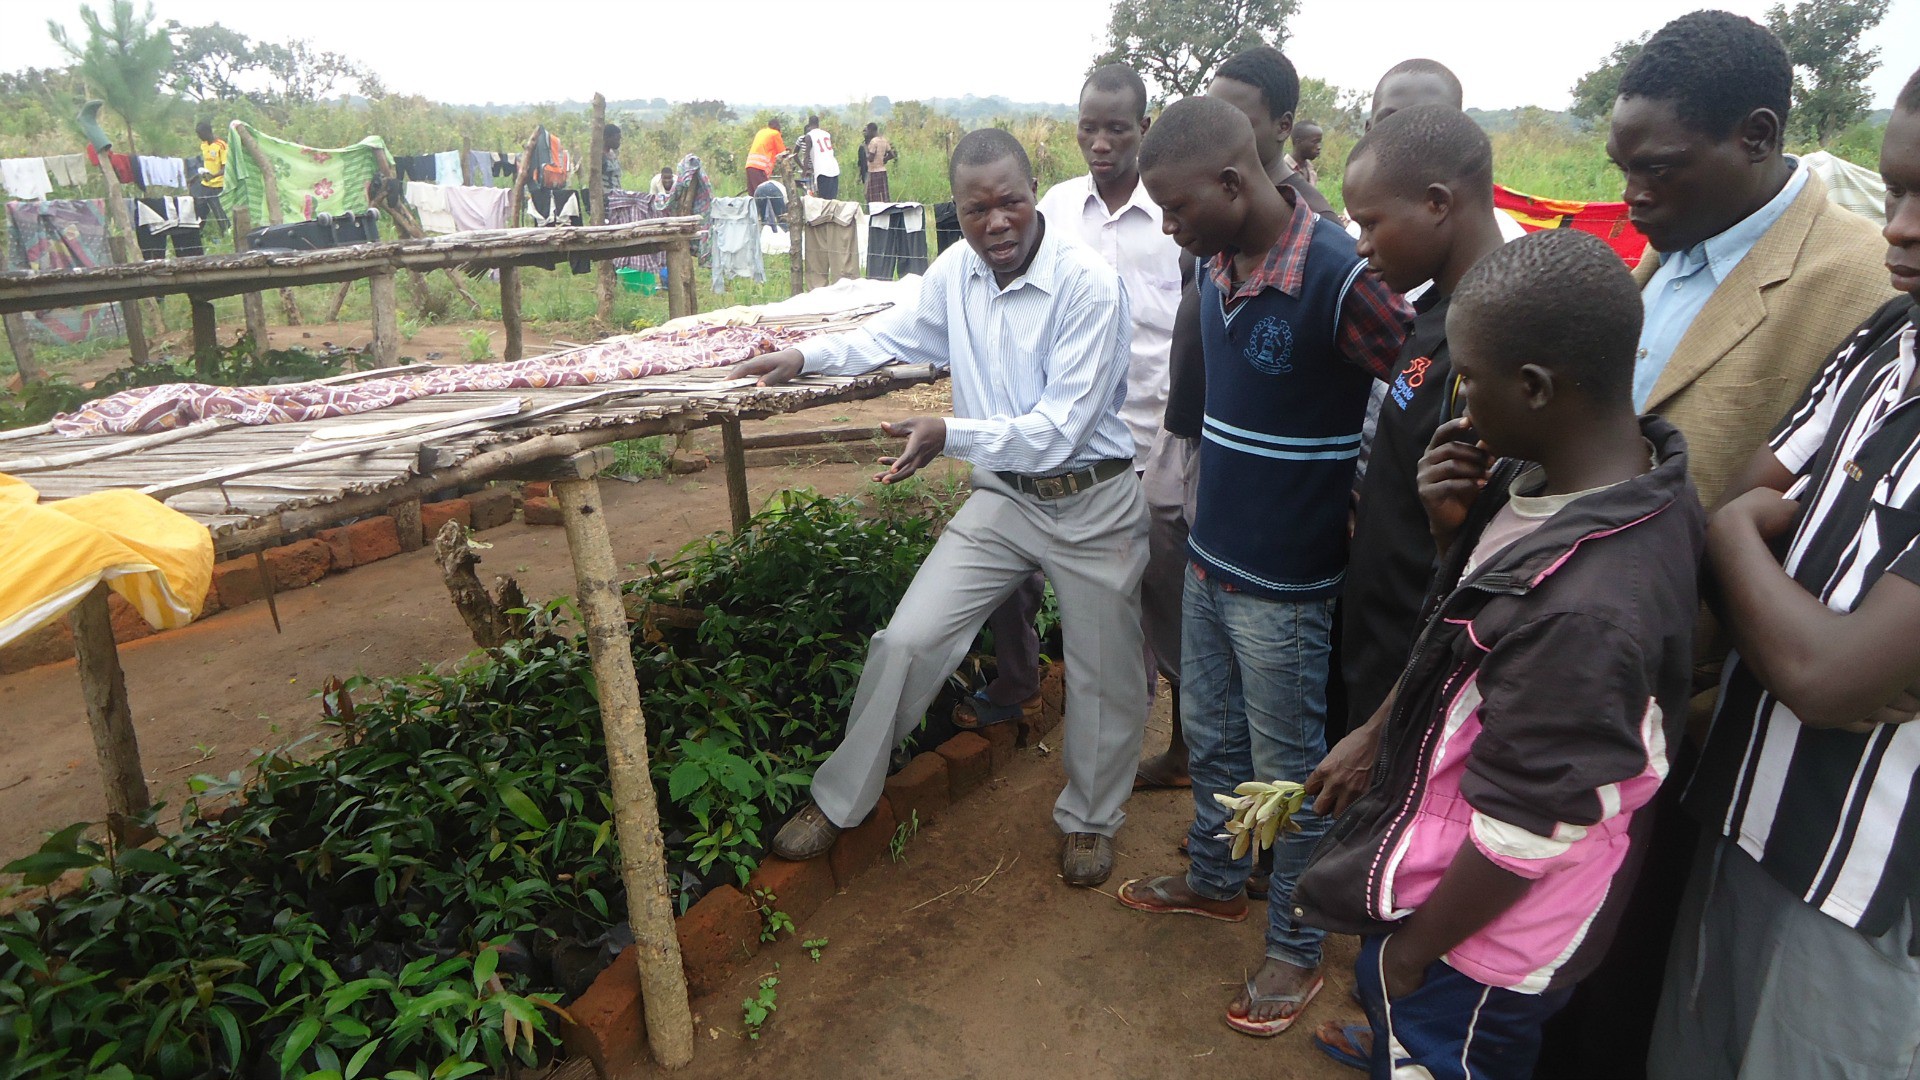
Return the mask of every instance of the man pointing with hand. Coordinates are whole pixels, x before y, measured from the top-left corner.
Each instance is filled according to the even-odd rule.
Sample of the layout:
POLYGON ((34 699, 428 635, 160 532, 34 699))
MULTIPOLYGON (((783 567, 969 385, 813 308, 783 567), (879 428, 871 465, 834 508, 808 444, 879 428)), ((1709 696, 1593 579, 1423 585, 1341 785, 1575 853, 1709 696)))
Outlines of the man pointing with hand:
POLYGON ((908 442, 876 480, 898 483, 942 454, 973 464, 972 493, 927 557, 888 625, 872 639, 842 744, 813 777, 812 801, 773 838, 773 852, 791 860, 824 855, 842 830, 861 824, 879 801, 891 749, 916 727, 990 613, 1035 569, 1052 580, 1061 609, 1068 669, 1063 759, 1068 781, 1053 814, 1063 834, 1062 875, 1072 885, 1097 885, 1112 872, 1113 842, 1132 783, 1147 712, 1138 677, 1142 644, 1138 588, 1147 558, 1145 502, 1132 466, 1135 443, 1119 415, 1130 357, 1128 301, 1117 275, 1097 254, 1053 233, 1036 210, 1036 187, 1027 155, 1011 134, 987 128, 964 136, 954 149, 949 176, 966 245, 946 252, 928 271, 917 302, 878 314, 859 329, 756 358, 733 370, 770 386, 804 373, 857 374, 895 360, 945 366, 952 376, 953 417, 914 417, 885 427, 908 442))

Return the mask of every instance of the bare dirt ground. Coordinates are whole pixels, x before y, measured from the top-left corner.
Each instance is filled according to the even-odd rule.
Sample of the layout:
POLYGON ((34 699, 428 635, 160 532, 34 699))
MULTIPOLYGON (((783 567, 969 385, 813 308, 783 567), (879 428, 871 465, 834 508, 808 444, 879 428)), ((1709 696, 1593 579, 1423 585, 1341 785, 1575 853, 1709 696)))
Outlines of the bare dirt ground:
MULTIPOLYGON (((1051 805, 1063 781, 1057 755, 1026 749, 993 785, 956 805, 907 844, 904 861, 873 869, 799 928, 796 938, 769 947, 723 991, 697 1003, 699 1041, 689 1077, 1147 1077, 1215 1075, 1329 1079, 1355 1076, 1312 1050, 1307 1034, 1318 1021, 1349 1012, 1351 940, 1329 942, 1326 989, 1296 1029, 1275 1040, 1255 1040, 1228 1030, 1221 1017, 1239 982, 1260 961, 1264 906, 1239 925, 1127 911, 1108 895, 1123 879, 1180 869, 1175 849, 1192 815, 1188 792, 1145 793, 1133 799, 1114 878, 1103 891, 1072 890, 1059 881, 1051 805), (740 1001, 778 964, 777 1011, 756 1042, 742 1033, 740 1001), (797 943, 818 936, 830 940, 816 964, 797 943), (917 906, 959 884, 982 882, 981 888, 917 906)), ((396 675, 457 661, 472 649, 427 548, 349 571, 277 598, 285 631, 276 635, 265 604, 252 604, 120 648, 153 797, 177 806, 190 775, 242 769, 256 752, 317 729, 315 692, 329 674, 396 675)), ((0 859, 33 849, 48 830, 104 814, 73 661, 0 678, 0 712, 10 744, 0 763, 0 859)), ((604 481, 609 521, 620 557, 637 568, 729 523, 724 479, 715 471, 632 484, 604 481)), ((482 574, 512 573, 534 598, 569 592, 572 584, 563 531, 514 523, 487 532, 482 574)), ((870 402, 831 406, 766 421, 760 429, 867 424, 932 409, 939 394, 923 387, 870 402)), ((809 486, 824 493, 859 491, 876 468, 855 464, 754 469, 748 474, 755 506, 782 487, 809 486)), ((1163 697, 1146 737, 1148 754, 1165 747, 1169 722, 1163 697)))

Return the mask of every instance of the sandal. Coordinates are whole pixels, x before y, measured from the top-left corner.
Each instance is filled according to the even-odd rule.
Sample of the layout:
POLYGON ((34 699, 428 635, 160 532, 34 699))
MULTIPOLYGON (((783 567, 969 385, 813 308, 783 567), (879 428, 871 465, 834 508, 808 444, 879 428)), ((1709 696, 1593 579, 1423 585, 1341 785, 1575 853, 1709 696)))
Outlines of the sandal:
POLYGON ((1264 995, 1256 992, 1251 977, 1247 980, 1245 988, 1251 1007, 1266 1004, 1297 1004, 1293 1012, 1267 1021, 1253 1021, 1245 1016, 1234 1016, 1230 1007, 1226 1013, 1226 1023, 1235 1030, 1252 1036, 1265 1038, 1277 1036, 1290 1028, 1299 1018, 1324 985, 1324 976, 1316 976, 1312 984, 1302 993, 1275 995, 1264 995))
POLYGON ((1208 909, 1183 905, 1171 897, 1165 884, 1173 879, 1170 875, 1147 879, 1132 879, 1123 884, 1114 894, 1121 904, 1133 909, 1154 914, 1183 913, 1224 922, 1235 923, 1244 922, 1248 916, 1245 907, 1238 914, 1230 915, 1208 909))
POLYGON ((974 731, 1018 719, 1030 711, 1037 712, 1042 700, 1038 695, 1026 701, 1007 705, 997 705, 991 702, 983 690, 978 691, 955 705, 952 715, 953 726, 962 731, 974 731))
POLYGON ((1369 1022, 1348 1022, 1335 1020, 1327 1022, 1314 1032, 1312 1039, 1313 1045, 1329 1057, 1343 1065, 1365 1072, 1370 1069, 1370 1058, 1362 1055, 1360 1038, 1365 1037, 1367 1049, 1371 1049, 1372 1029, 1369 1022), (1336 1044, 1328 1038, 1330 1028, 1340 1041, 1336 1044))

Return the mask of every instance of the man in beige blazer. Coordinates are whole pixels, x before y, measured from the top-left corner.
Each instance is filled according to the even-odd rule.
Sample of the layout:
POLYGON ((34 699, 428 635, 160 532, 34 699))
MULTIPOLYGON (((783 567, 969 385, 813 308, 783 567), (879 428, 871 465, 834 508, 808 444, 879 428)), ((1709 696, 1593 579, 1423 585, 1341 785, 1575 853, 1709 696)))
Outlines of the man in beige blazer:
POLYGON ((1730 13, 1705 11, 1682 17, 1664 28, 1624 75, 1612 118, 1608 152, 1623 172, 1630 217, 1650 239, 1650 251, 1634 273, 1645 291, 1647 321, 1635 383, 1641 411, 1660 413, 1687 436, 1692 479, 1710 509, 1821 366, 1833 348, 1892 295, 1882 263, 1886 245, 1868 220, 1829 202, 1825 183, 1781 152, 1791 93, 1791 68, 1780 42, 1765 28, 1730 13))

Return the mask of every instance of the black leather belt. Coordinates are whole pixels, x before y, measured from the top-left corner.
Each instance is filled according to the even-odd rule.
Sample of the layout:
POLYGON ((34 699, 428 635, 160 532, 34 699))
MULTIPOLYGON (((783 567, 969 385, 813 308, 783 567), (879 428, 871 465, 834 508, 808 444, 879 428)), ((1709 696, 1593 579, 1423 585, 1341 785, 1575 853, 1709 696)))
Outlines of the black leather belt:
POLYGON ((1044 499, 1058 499, 1084 491, 1102 482, 1133 471, 1132 459, 1105 459, 1083 469, 1051 476, 1037 477, 1008 472, 996 473, 1002 480, 1023 493, 1044 499))

